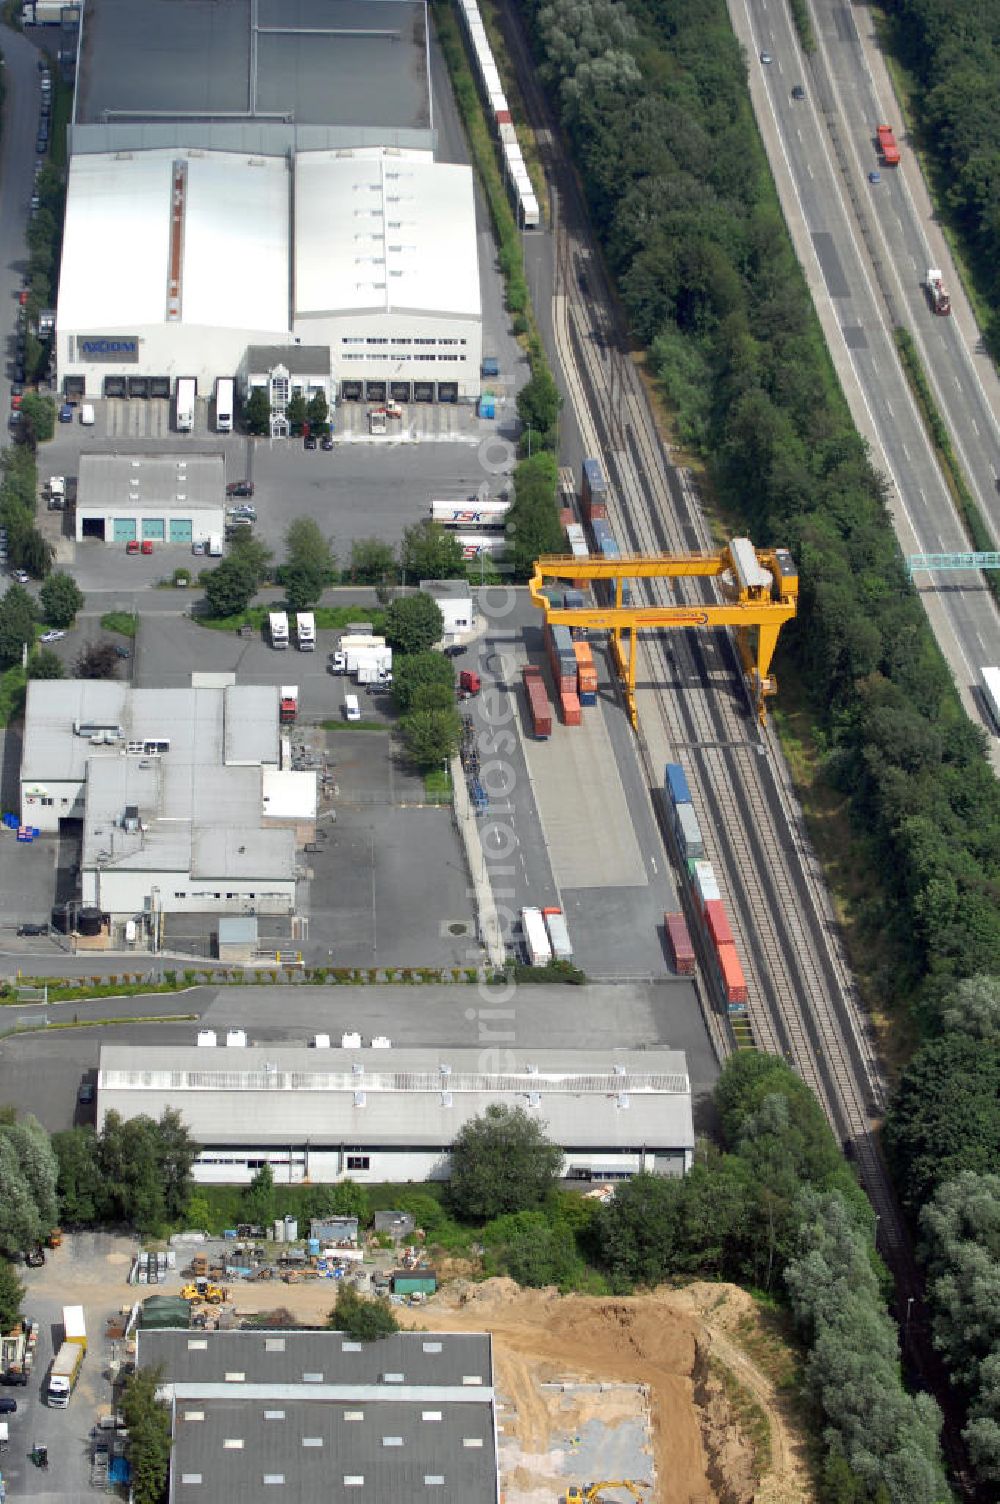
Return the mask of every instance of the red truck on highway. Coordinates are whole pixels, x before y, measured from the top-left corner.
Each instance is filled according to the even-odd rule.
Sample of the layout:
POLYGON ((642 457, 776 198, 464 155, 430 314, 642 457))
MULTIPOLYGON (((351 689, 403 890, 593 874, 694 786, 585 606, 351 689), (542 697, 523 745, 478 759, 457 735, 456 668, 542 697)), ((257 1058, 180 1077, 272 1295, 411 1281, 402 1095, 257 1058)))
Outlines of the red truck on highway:
POLYGON ((889 126, 884 124, 877 127, 878 146, 885 166, 895 166, 899 164, 900 154, 893 132, 889 126))

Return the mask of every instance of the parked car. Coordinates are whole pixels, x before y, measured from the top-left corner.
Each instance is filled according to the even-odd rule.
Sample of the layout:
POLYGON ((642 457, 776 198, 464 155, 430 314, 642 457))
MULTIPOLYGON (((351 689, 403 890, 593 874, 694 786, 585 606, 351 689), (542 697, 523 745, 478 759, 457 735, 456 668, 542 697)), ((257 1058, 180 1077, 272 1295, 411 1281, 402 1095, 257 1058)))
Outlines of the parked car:
POLYGON ((331 434, 324 434, 321 441, 321 448, 325 451, 332 451, 334 447, 334 443, 331 434))
POLYGON ((27 922, 18 926, 16 935, 24 937, 47 936, 49 933, 49 924, 40 922, 27 922))
POLYGON ((453 644, 444 649, 444 656, 450 658, 456 658, 462 654, 466 649, 462 646, 457 644, 453 644))
POLYGON ((200 556, 204 555, 206 551, 206 544, 204 540, 195 540, 192 545, 192 554, 200 556))
POLYGON ((254 494, 254 482, 247 480, 230 482, 226 487, 226 493, 229 496, 240 497, 252 497, 254 494))
POLYGON ((317 450, 317 440, 314 434, 306 434, 304 438, 304 448, 307 450, 317 450))
POLYGON ((44 137, 40 132, 36 140, 36 152, 43 156, 47 152, 48 146, 48 140, 47 133, 44 137))
POLYGON ((65 403, 61 405, 58 417, 60 423, 73 423, 74 411, 72 405, 65 403))
POLYGON ((16 569, 13 576, 16 582, 22 585, 27 585, 30 581, 30 577, 26 571, 22 569, 16 569))
POLYGON ((10 1397, 6 1396, 0 1396, 0 1414, 12 1414, 17 1412, 17 1401, 10 1397))
POLYGON ((141 553, 144 555, 152 555, 154 550, 153 543, 152 541, 147 539, 142 541, 141 546, 141 553))
POLYGON ((80 1087, 78 1093, 78 1102, 81 1106, 93 1104, 95 1093, 93 1083, 85 1082, 80 1087))
POLYGON ((20 409, 23 400, 23 396, 20 392, 11 397, 11 404, 12 408, 15 412, 20 409))
POLYGON ((139 541, 135 539, 131 539, 126 541, 126 554, 130 555, 139 553, 140 549, 139 541))
POLYGON ((130 657, 130 649, 120 645, 115 645, 115 656, 121 660, 128 660, 130 657))
POLYGON ((39 641, 43 644, 50 644, 62 640, 66 634, 64 630, 52 629, 40 635, 39 641))

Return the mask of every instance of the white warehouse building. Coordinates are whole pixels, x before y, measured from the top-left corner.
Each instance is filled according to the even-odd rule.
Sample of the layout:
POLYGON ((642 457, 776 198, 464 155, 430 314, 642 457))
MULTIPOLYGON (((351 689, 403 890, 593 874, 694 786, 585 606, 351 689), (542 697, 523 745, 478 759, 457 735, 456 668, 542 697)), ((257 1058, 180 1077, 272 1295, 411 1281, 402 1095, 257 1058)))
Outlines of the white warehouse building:
POLYGON ((329 400, 472 401, 479 395, 482 342, 478 249, 471 168, 435 162, 429 150, 360 147, 269 156, 188 148, 157 148, 73 155, 70 168, 56 321, 59 380, 68 397, 167 396, 180 377, 195 378, 199 396, 210 397, 219 378, 254 375, 251 348, 328 347, 330 372, 321 379, 329 400))
POLYGON ((460 1128, 494 1104, 519 1107, 538 1117, 548 1136, 564 1150, 563 1178, 581 1181, 626 1179, 642 1171, 676 1177, 685 1174, 693 1162, 694 1140, 691 1090, 684 1053, 670 1050, 532 1050, 490 1069, 480 1049, 427 1050, 380 1047, 335 1049, 234 1044, 219 1048, 210 1034, 208 1046, 104 1045, 100 1054, 97 1127, 112 1110, 124 1118, 176 1109, 200 1148, 192 1173, 199 1182, 246 1184, 266 1162, 278 1183, 390 1182, 447 1180, 451 1145, 460 1128))

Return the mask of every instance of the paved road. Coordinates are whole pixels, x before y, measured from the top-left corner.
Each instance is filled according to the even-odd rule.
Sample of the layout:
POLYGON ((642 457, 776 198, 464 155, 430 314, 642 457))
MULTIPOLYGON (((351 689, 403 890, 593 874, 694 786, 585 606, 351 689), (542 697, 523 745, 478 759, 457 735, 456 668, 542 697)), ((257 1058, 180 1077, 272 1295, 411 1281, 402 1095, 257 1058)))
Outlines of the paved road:
MULTIPOLYGON (((969 548, 897 359, 885 301, 872 275, 871 257, 860 227, 870 224, 888 182, 871 185, 859 166, 844 177, 831 147, 827 123, 837 105, 820 60, 814 61, 805 101, 792 101, 791 89, 804 75, 799 49, 785 6, 751 10, 747 0, 731 0, 730 10, 738 35, 748 48, 751 93, 784 208, 836 364, 860 431, 872 445, 874 461, 894 483, 890 508, 903 552, 961 552, 969 548), (758 61, 762 49, 771 53, 775 61, 768 67, 758 61)), ((986 724, 977 689, 981 665, 1000 661, 1000 618, 980 573, 971 572, 924 578, 923 600, 971 718, 986 724)))
POLYGON ((3 53, 6 94, 0 136, 0 332, 4 353, 4 377, 0 391, 1 442, 6 439, 10 409, 10 376, 14 351, 17 298, 27 263, 25 233, 33 188, 36 131, 40 102, 38 51, 20 34, 5 26, 0 29, 0 49, 3 53))
MULTIPOLYGON (((962 464, 996 540, 1000 540, 1000 497, 996 488, 1000 461, 1000 382, 955 272, 943 234, 937 226, 915 156, 902 139, 902 162, 896 171, 883 171, 877 213, 871 217, 872 248, 880 264, 879 279, 891 315, 911 328, 962 464), (931 312, 923 284, 928 267, 942 267, 953 300, 953 317, 940 319, 931 312)), ((843 139, 851 169, 859 178, 877 164, 873 140, 876 124, 888 120, 899 132, 897 109, 867 6, 845 7, 840 0, 813 0, 820 60, 829 89, 847 128, 843 139)))

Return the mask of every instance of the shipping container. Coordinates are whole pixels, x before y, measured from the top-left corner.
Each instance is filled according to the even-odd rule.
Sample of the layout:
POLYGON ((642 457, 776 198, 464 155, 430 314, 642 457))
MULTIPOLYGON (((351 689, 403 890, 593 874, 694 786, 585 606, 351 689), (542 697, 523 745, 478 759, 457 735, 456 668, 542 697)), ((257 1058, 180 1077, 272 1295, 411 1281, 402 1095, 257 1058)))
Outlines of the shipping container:
POLYGON ((733 935, 723 903, 719 900, 712 900, 705 905, 705 921, 708 932, 715 947, 735 944, 733 935))
POLYGON ((547 965, 552 958, 552 950, 543 916, 539 908, 527 907, 521 910, 521 928, 526 953, 531 965, 541 967, 547 965))
POLYGON ((576 526, 575 519, 575 514, 572 508, 568 507, 560 508, 560 523, 567 535, 567 544, 569 540, 568 536, 570 528, 576 526))
POLYGON ((746 1004, 748 999, 747 987, 741 963, 734 945, 726 944, 715 948, 720 978, 727 1004, 746 1004))
POLYGON ((686 922, 681 912, 664 913, 664 924, 674 970, 680 975, 693 975, 695 970, 695 955, 686 922))
POLYGON ((691 803, 691 795, 685 773, 680 764, 667 763, 665 771, 665 780, 667 791, 674 806, 691 803))
POLYGON ((583 526, 573 520, 571 512, 571 523, 566 527, 567 541, 571 552, 575 558, 589 558, 589 550, 587 546, 585 534, 583 526))
POLYGON ((721 894, 712 864, 706 860, 695 860, 694 865, 694 886, 699 898, 702 911, 709 901, 721 899, 721 894))
POLYGON ((559 696, 562 719, 567 726, 576 726, 581 724, 581 707, 579 697, 574 690, 562 689, 559 696))
POLYGON ((526 665, 521 672, 528 703, 529 711, 535 736, 540 740, 550 737, 552 729, 551 708, 541 675, 541 670, 535 665, 526 665))
POLYGON ((607 485, 600 462, 595 457, 583 460, 582 473, 582 499, 585 512, 588 516, 595 515, 601 517, 605 515, 607 496, 607 485))
POLYGON ((565 918, 561 910, 557 909, 546 908, 543 913, 553 954, 556 960, 570 962, 573 954, 565 918))
POLYGON ((681 804, 675 807, 674 816, 674 824, 675 834, 682 857, 698 860, 704 857, 704 844, 698 821, 693 806, 689 804, 681 804))

